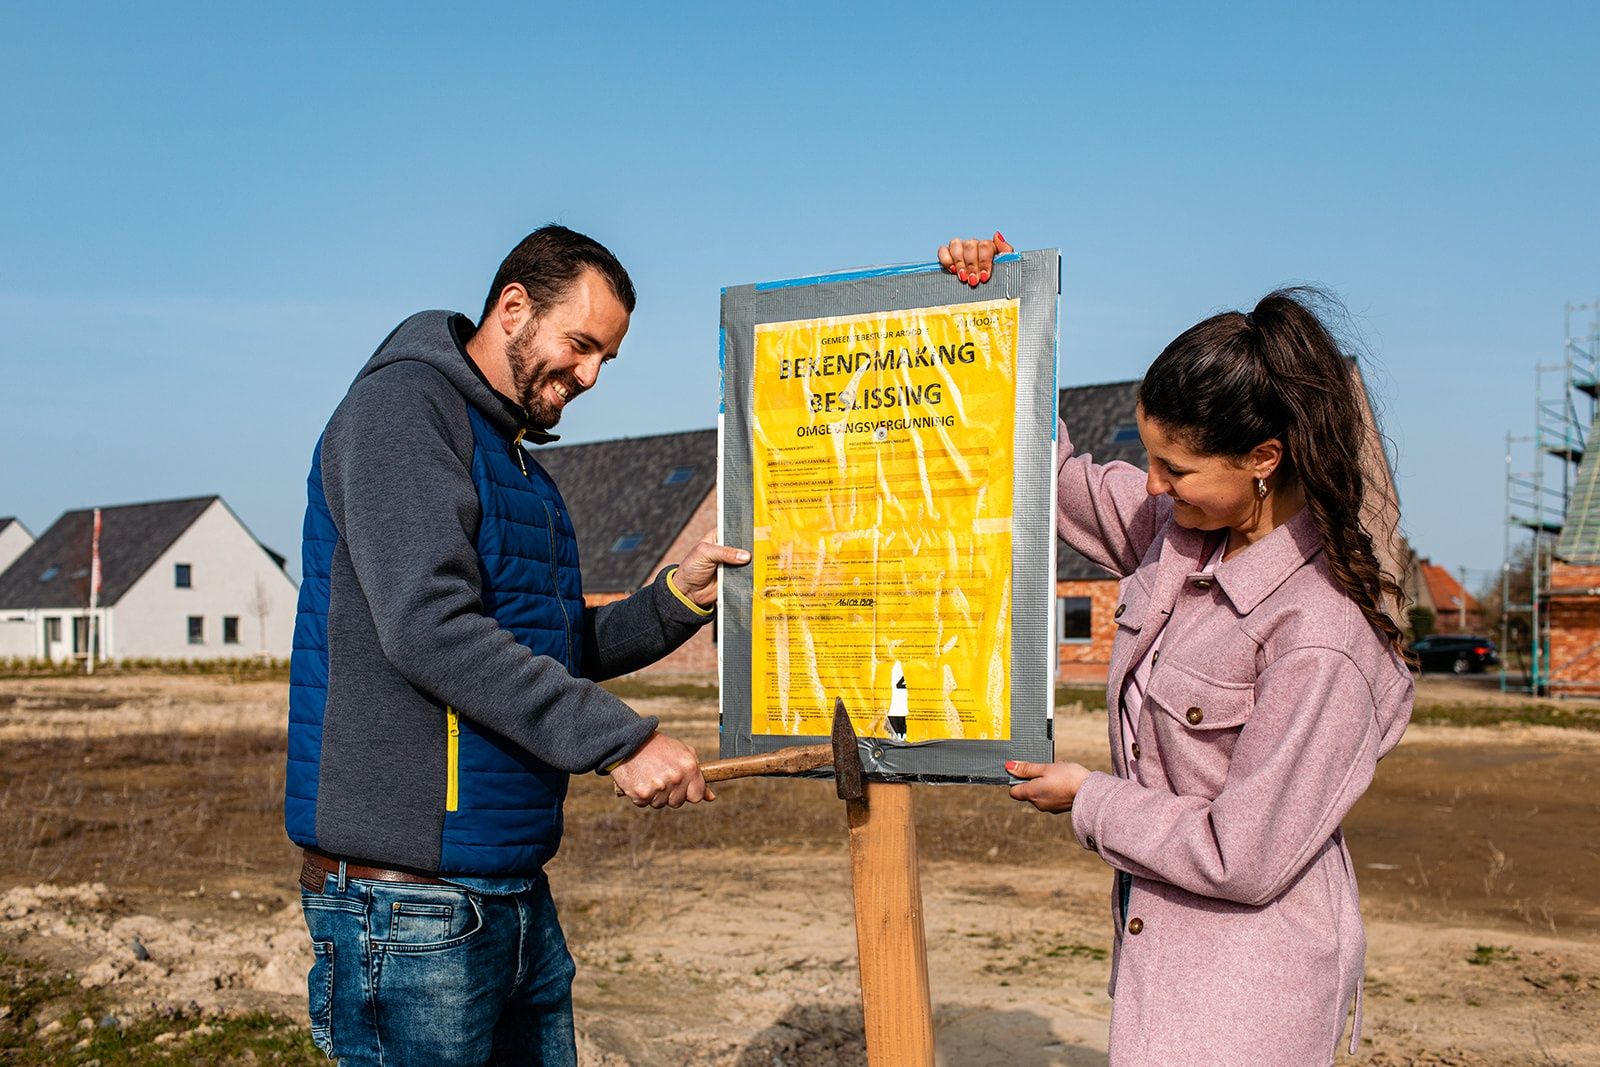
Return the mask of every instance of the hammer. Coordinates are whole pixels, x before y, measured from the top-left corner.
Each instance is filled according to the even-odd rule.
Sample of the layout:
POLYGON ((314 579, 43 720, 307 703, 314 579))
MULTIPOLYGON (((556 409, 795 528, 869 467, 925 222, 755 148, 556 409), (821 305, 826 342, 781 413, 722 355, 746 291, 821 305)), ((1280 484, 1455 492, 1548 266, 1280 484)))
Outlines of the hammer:
MULTIPOLYGON (((710 783, 765 774, 794 775, 832 765, 837 795, 840 800, 860 800, 864 796, 863 769, 852 725, 842 700, 836 698, 830 743, 780 748, 769 752, 708 761, 699 764, 704 781, 710 783)), ((616 797, 625 795, 621 787, 614 787, 616 797)))

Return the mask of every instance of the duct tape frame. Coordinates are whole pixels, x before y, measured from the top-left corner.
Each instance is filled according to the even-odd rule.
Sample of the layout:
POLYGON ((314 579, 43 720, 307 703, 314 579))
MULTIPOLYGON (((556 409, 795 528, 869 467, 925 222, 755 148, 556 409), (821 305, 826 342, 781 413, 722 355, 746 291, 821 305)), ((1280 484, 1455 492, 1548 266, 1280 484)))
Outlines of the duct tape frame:
MULTIPOLYGON (((884 781, 1005 784, 1011 781, 1002 764, 1007 760, 1053 761, 1055 549, 1056 362, 1060 284, 1060 251, 1047 249, 997 256, 990 282, 972 289, 934 263, 903 265, 724 288, 722 296, 718 503, 722 544, 753 545, 753 383, 755 329, 759 324, 880 313, 1019 298, 1016 365, 1009 740, 939 740, 910 743, 880 738, 859 739, 867 778, 884 781)), ((720 754, 724 757, 765 752, 790 745, 827 742, 827 736, 756 735, 752 732, 751 623, 753 568, 728 568, 722 573, 719 596, 720 754)))

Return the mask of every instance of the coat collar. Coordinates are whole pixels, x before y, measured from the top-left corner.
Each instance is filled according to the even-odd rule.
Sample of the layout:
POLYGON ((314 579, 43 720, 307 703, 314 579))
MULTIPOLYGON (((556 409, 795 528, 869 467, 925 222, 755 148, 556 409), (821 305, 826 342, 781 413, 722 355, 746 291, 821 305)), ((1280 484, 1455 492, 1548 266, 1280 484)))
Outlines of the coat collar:
POLYGON ((1314 558, 1324 547, 1308 507, 1303 508, 1287 521, 1231 559, 1220 563, 1215 569, 1214 578, 1240 614, 1248 614, 1288 579, 1290 575, 1314 558))

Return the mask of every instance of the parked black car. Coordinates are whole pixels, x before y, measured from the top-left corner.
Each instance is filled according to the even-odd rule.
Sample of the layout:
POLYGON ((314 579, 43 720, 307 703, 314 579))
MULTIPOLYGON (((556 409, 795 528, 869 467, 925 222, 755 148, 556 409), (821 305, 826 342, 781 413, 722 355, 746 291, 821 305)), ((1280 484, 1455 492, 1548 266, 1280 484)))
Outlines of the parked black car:
POLYGON ((1409 647, 1417 657, 1421 671, 1446 670, 1459 674, 1471 672, 1481 672, 1490 667, 1499 666, 1496 645, 1484 636, 1435 635, 1421 639, 1409 647))

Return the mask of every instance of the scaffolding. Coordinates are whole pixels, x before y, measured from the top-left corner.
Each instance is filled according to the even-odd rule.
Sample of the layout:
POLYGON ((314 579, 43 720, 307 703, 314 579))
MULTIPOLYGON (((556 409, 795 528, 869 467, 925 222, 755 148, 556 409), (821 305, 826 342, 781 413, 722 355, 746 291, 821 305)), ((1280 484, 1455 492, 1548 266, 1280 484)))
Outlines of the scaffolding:
POLYGON ((1505 526, 1501 594, 1501 689, 1547 694, 1551 675, 1548 600, 1558 541, 1565 524, 1577 471, 1584 455, 1600 389, 1600 301, 1566 305, 1562 362, 1536 365, 1534 429, 1532 435, 1506 435, 1505 472, 1505 526), (1529 533, 1529 584, 1525 598, 1513 599, 1514 555, 1513 534, 1518 530, 1529 533), (1526 619, 1516 642, 1527 649, 1527 668, 1522 683, 1516 683, 1508 670, 1515 619, 1526 619), (1516 446, 1531 444, 1531 464, 1522 471, 1514 469, 1516 446), (1588 313, 1587 324, 1574 333, 1574 316, 1588 313))

